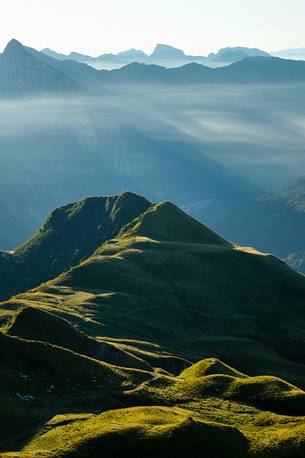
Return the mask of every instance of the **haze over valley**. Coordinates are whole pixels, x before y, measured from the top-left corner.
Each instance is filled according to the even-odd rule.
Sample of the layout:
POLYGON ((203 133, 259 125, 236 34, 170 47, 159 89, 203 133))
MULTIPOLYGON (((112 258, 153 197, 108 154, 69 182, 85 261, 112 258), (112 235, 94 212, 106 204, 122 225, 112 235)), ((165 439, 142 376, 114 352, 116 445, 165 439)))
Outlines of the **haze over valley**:
POLYGON ((305 67, 303 21, 305 6, 298 0, 287 5, 234 0, 212 2, 157 0, 152 4, 138 0, 125 1, 47 2, 13 0, 5 6, 0 38, 4 40, 0 62, 0 457, 10 458, 303 458, 305 454, 305 67))
POLYGON ((19 81, 18 86, 22 91, 19 96, 2 97, 0 104, 3 115, 0 119, 1 191, 0 205, 4 221, 0 245, 2 249, 13 249, 39 227, 48 212, 57 206, 92 195, 113 194, 129 188, 153 200, 170 199, 202 221, 213 226, 231 209, 249 201, 287 181, 301 176, 304 169, 304 84, 219 84, 186 82, 170 84, 152 75, 150 80, 141 82, 131 73, 126 82, 99 82, 92 93, 92 77, 95 82, 99 72, 93 74, 77 62, 71 68, 64 66, 67 81, 69 74, 71 88, 59 88, 57 72, 64 70, 51 58, 43 74, 37 72, 36 62, 41 58, 41 53, 34 54, 35 61, 28 49, 13 40, 4 54, 6 68, 11 68, 11 61, 20 69, 18 78, 22 77, 24 58, 28 59, 27 72, 31 71, 44 82, 49 78, 49 91, 42 86, 25 87, 25 79, 19 81), (76 74, 83 85, 81 90, 73 88, 76 74), (14 223, 18 218, 22 224, 14 223))

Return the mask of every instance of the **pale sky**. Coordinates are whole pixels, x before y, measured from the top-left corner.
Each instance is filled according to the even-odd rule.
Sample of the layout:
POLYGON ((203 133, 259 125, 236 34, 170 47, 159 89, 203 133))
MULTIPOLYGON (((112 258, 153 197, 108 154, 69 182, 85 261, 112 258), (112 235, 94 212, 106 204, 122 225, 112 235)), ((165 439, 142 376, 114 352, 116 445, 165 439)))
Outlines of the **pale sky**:
POLYGON ((39 49, 48 47, 61 52, 77 51, 93 55, 135 48, 142 49, 147 52, 151 52, 156 43, 165 43, 181 48, 187 53, 204 55, 221 47, 242 45, 264 49, 268 51, 294 47, 305 47, 305 0, 148 0, 0 0, 0 51, 10 39, 15 38, 24 44, 39 49))

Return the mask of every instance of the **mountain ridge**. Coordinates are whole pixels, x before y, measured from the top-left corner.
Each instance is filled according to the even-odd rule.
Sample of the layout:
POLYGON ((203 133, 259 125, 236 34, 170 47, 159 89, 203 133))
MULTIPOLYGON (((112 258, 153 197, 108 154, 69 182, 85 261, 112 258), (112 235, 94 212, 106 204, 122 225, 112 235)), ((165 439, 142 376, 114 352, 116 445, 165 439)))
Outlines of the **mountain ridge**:
POLYGON ((302 457, 305 448, 304 433, 305 394, 304 388, 305 322, 305 279, 276 258, 226 241, 168 201, 152 204, 142 197, 127 192, 119 196, 89 199, 54 210, 42 231, 54 230, 66 244, 65 231, 88 257, 40 286, 0 303, 0 343, 0 393, 2 401, 0 408, 0 453, 5 457, 25 458, 37 453, 48 458, 107 455, 122 457, 137 456, 201 457, 204 450, 214 458, 223 458, 223 447, 226 443, 226 457, 254 458, 302 457), (109 217, 103 224, 103 237, 85 249, 84 244, 105 212, 109 217))
POLYGON ((254 201, 234 210, 228 214, 216 225, 216 229, 220 232, 238 243, 252 245, 262 250, 272 252, 286 260, 292 267, 305 274, 304 257, 305 246, 303 237, 305 226, 305 178, 302 177, 284 184, 271 191, 260 196, 254 201))
POLYGON ((151 65, 135 62, 126 65, 119 69, 109 70, 97 70, 85 64, 71 60, 58 59, 24 46, 16 40, 11 40, 4 52, 0 57, 0 91, 7 96, 27 95, 49 93, 57 94, 66 92, 85 91, 93 92, 112 84, 140 84, 231 84, 294 84, 305 83, 305 63, 301 61, 286 60, 269 56, 248 57, 224 67, 212 68, 200 63, 181 62, 184 65, 173 68, 166 68, 155 63, 151 65))
POLYGON ((57 275, 91 254, 106 240, 112 237, 125 225, 149 207, 150 203, 145 199, 130 192, 126 192, 117 196, 105 197, 93 197, 56 209, 48 216, 44 225, 36 234, 21 246, 16 248, 12 254, 0 259, 0 267, 6 283, 6 287, 0 288, 2 299, 10 292, 14 290, 14 294, 29 289, 50 278, 57 275))
MULTIPOLYGON (((115 329, 111 318, 108 326, 112 336, 128 338, 137 336, 137 340, 150 340, 152 329, 168 351, 173 351, 167 332, 157 330, 160 319, 159 313, 167 307, 169 312, 175 306, 181 315, 196 328, 195 322, 202 323, 201 313, 210 317, 210 323, 217 322, 216 316, 221 315, 228 335, 228 343, 243 338, 261 353, 263 347, 267 358, 277 349, 274 366, 282 376, 280 366, 284 364, 278 352, 282 352, 279 332, 289 295, 291 313, 288 326, 299 327, 303 318, 301 312, 305 290, 305 280, 277 258, 246 248, 242 248, 225 241, 203 225, 184 213, 175 206, 166 202, 147 206, 142 213, 113 236, 110 231, 107 239, 98 242, 99 247, 90 250, 86 259, 80 261, 58 277, 37 288, 33 292, 21 294, 7 303, 8 311, 24 304, 35 306, 45 303, 48 311, 58 311, 55 298, 57 294, 61 297, 63 293, 66 303, 78 303, 77 297, 85 297, 85 304, 93 304, 97 307, 94 321, 100 322, 99 304, 125 312, 130 306, 134 320, 126 332, 126 323, 122 323, 115 329), (250 336, 245 324, 236 333, 233 315, 242 315, 245 323, 249 322, 261 336, 259 340, 250 336), (273 319, 275 301, 280 322, 275 325, 272 339, 265 334, 263 323, 273 319), (153 308, 150 327, 139 327, 142 307, 153 308), (192 315, 185 314, 188 306, 194 308, 192 315), (294 291, 292 300, 289 290, 294 291), (189 267, 185 272, 185 261, 189 267), (249 284, 252 291, 249 298, 249 284), (244 309, 245 299, 248 305, 244 309)), ((190 345, 188 350, 177 355, 187 359, 194 356, 194 347, 190 345)), ((217 356, 228 361, 227 349, 232 344, 227 343, 217 356)), ((287 359, 291 372, 294 365, 297 374, 297 362, 287 359)), ((210 337, 202 338, 207 348, 211 345, 210 337)), ((247 365, 239 368, 243 373, 252 369, 247 365)), ((293 358, 293 343, 286 357, 293 358)), ((257 359, 254 368, 255 372, 261 370, 257 359)), ((232 352, 231 357, 233 365, 237 365, 232 352)), ((68 317, 75 307, 70 306, 68 317)), ((216 331, 211 324, 212 333, 216 331)))
POLYGON ((118 68, 132 62, 131 59, 140 63, 165 65, 167 67, 173 67, 180 66, 187 63, 199 63, 213 66, 217 66, 222 64, 227 65, 251 55, 269 55, 269 54, 256 48, 234 47, 222 48, 216 53, 211 53, 207 56, 200 56, 188 55, 182 50, 173 46, 161 43, 157 43, 151 54, 147 54, 140 50, 130 49, 132 50, 122 51, 116 54, 110 53, 94 57, 74 52, 66 55, 61 53, 57 53, 49 48, 42 49, 41 52, 61 60, 73 58, 78 61, 86 63, 93 66, 98 69, 107 68, 105 69, 118 68))

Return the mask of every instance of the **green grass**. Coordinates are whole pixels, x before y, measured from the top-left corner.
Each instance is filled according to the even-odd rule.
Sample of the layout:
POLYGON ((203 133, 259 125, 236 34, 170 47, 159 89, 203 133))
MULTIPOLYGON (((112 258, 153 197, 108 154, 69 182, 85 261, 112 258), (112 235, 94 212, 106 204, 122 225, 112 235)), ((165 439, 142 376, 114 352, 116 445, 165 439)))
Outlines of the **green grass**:
POLYGON ((247 441, 236 429, 204 420, 197 414, 186 409, 163 407, 138 407, 136 408, 112 411, 84 421, 74 421, 62 427, 53 428, 48 432, 39 436, 23 450, 27 452, 36 451, 48 452, 52 446, 53 451, 49 456, 64 457, 90 456, 121 457, 147 456, 152 457, 160 456, 175 457, 181 457, 190 456, 195 458, 204 456, 223 457, 223 452, 218 444, 221 444, 226 451, 228 457, 240 458, 247 447, 247 441))
POLYGON ((304 452, 305 438, 305 429, 304 418, 287 417, 245 406, 235 402, 212 398, 208 398, 195 402, 186 403, 182 406, 143 406, 109 411, 99 415, 77 414, 62 414, 55 417, 37 431, 34 437, 17 453, 16 457, 30 454, 47 457, 79 457, 100 456, 121 458, 139 456, 158 457, 183 457, 201 458, 202 456, 214 458, 232 457, 237 458, 264 457, 301 458, 304 452))
MULTIPOLYGON (((305 446, 305 393, 295 386, 305 387, 305 279, 294 272, 278 259, 228 243, 169 203, 155 204, 119 232, 119 227, 129 214, 123 204, 115 206, 109 201, 105 210, 119 233, 115 238, 99 245, 90 257, 33 290, 19 295, 1 304, 0 363, 0 419, 5 445, 0 446, 1 456, 32 457, 149 457, 266 458, 304 457, 305 446)), ((86 207, 97 203, 86 201, 56 212, 57 218, 76 222, 86 207)))
POLYGON ((93 197, 54 210, 48 217, 44 225, 32 238, 16 249, 8 259, 0 259, 0 272, 2 279, 0 290, 0 301, 13 295, 34 287, 45 281, 58 275, 92 254, 100 245, 117 234, 121 228, 131 221, 148 208, 150 204, 145 198, 125 191, 122 195, 106 197, 93 197))
POLYGON ((235 367, 241 372, 276 375, 298 385, 304 382, 305 368, 297 356, 301 351, 305 351, 305 316, 303 312, 305 303, 305 280, 276 258, 222 244, 189 243, 156 241, 143 236, 125 236, 104 245, 90 258, 68 272, 40 287, 31 295, 20 296, 15 299, 21 302, 25 300, 38 307, 44 307, 53 312, 63 314, 88 334, 121 339, 145 340, 157 343, 163 352, 195 362, 206 357, 217 357, 235 367), (285 343, 294 337, 295 347, 286 348, 285 343), (287 316, 287 303, 291 309, 287 316))

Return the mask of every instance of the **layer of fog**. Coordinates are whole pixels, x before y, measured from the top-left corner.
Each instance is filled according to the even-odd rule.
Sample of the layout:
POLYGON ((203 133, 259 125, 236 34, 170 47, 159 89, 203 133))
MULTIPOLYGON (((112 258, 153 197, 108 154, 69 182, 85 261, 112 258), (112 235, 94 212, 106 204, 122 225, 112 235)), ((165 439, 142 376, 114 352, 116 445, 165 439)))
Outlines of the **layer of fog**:
MULTIPOLYGON (((61 97, 0 101, 0 208, 13 208, 15 213, 21 212, 26 220, 24 234, 40 224, 46 213, 54 207, 89 195, 118 193, 127 188, 145 195, 152 200, 171 199, 204 221, 213 224, 228 207, 253 198, 260 193, 288 180, 305 174, 304 138, 305 134, 305 87, 237 86, 154 87, 148 88, 128 86, 107 91, 95 96, 61 97)), ((0 247, 10 243, 0 241, 0 247)))

